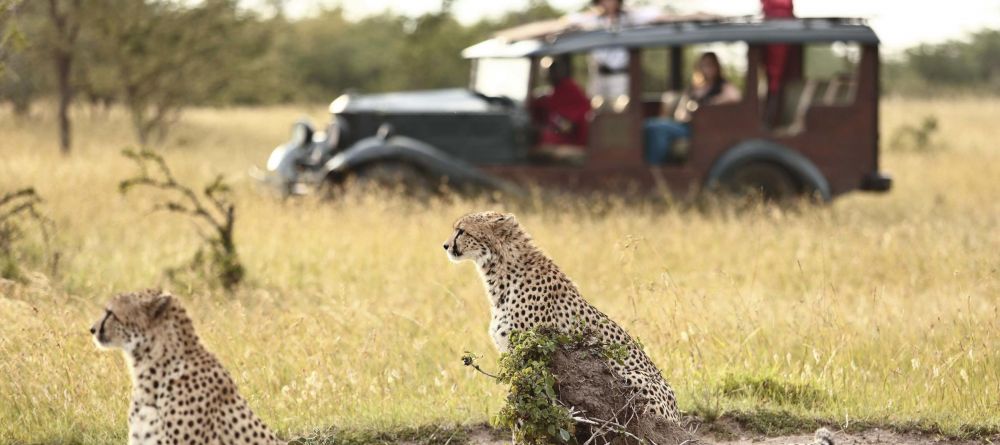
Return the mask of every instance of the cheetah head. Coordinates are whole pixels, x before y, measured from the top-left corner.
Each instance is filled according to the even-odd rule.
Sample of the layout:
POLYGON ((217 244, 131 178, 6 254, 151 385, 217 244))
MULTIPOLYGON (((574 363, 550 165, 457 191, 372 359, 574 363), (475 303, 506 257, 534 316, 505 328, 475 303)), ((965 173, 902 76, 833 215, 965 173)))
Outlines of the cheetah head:
POLYGON ((489 211, 468 214, 458 219, 454 225, 454 231, 451 237, 443 246, 450 260, 457 263, 466 260, 479 262, 491 255, 502 255, 503 247, 515 240, 526 237, 520 228, 515 215, 489 211))
POLYGON ((106 305, 104 313, 98 321, 93 324, 90 330, 98 347, 105 349, 121 349, 127 352, 133 352, 148 339, 153 338, 156 330, 172 309, 179 308, 172 295, 158 290, 147 290, 141 292, 121 294, 115 297, 106 305))

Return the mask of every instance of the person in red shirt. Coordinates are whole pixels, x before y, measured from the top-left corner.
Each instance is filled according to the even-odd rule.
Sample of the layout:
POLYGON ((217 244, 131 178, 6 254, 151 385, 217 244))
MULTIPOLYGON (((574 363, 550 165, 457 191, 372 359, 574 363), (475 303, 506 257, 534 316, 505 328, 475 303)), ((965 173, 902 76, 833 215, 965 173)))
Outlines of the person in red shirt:
POLYGON ((582 157, 588 138, 588 119, 591 109, 590 100, 577 83, 571 76, 571 61, 568 56, 556 56, 548 69, 548 77, 552 90, 550 94, 534 99, 532 108, 535 121, 540 126, 539 139, 539 152, 559 158, 569 158, 575 160, 582 157))
MULTIPOLYGON (((787 81, 792 80, 798 76, 796 66, 801 61, 801 48, 786 44, 770 44, 765 47, 764 60, 768 84, 768 91, 765 109, 765 120, 768 125, 773 126, 777 124, 778 118, 783 100, 784 87, 787 81)), ((761 0, 761 6, 765 20, 775 20, 795 18, 793 0, 761 0)))
POLYGON ((794 9, 793 0, 761 0, 763 13, 766 18, 794 18, 794 9))

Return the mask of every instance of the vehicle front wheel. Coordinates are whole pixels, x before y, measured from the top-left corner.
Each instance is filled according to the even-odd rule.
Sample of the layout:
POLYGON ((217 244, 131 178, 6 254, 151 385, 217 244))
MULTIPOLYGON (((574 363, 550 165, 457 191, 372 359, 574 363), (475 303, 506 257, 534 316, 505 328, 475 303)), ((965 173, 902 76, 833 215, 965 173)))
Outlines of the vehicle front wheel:
POLYGON ((380 161, 359 167, 346 181, 346 185, 364 190, 373 190, 378 189, 398 191, 409 195, 420 196, 432 194, 435 189, 433 180, 427 173, 410 163, 394 161, 380 161))
POLYGON ((800 197, 804 192, 798 181, 790 172, 778 165, 766 162, 752 162, 737 167, 723 176, 720 181, 724 191, 729 194, 743 197, 748 196, 755 196, 769 202, 782 202, 800 197))

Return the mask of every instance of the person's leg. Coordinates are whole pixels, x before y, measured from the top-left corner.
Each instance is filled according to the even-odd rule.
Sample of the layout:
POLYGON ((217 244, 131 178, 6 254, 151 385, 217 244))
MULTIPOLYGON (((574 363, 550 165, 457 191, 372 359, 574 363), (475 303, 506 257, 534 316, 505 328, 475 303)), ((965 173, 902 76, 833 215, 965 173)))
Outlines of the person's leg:
POLYGON ((649 119, 645 125, 646 162, 652 164, 662 164, 673 156, 672 149, 675 142, 679 139, 690 137, 690 130, 687 124, 674 121, 670 119, 649 119))

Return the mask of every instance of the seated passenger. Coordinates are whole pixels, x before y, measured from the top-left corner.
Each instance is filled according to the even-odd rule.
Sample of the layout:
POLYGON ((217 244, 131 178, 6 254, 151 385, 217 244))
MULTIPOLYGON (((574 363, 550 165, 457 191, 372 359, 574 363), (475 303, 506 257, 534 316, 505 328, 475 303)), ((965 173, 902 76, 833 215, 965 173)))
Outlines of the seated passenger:
POLYGON ((690 137, 690 123, 692 113, 701 106, 733 103, 741 101, 741 94, 737 88, 725 79, 717 55, 712 52, 706 52, 700 57, 692 78, 692 84, 679 101, 672 119, 666 118, 650 119, 645 123, 646 161, 651 164, 661 164, 682 154, 671 152, 675 141, 690 137))
POLYGON ((553 90, 550 94, 537 98, 533 102, 533 113, 536 123, 540 126, 538 150, 543 156, 576 162, 582 161, 588 136, 588 116, 591 109, 590 100, 571 76, 571 64, 568 56, 561 56, 554 59, 548 70, 548 78, 553 90))
MULTIPOLYGON (((653 7, 625 8, 625 0, 592 0, 592 8, 588 11, 569 15, 565 19, 570 26, 587 30, 602 29, 614 32, 621 29, 641 26, 666 20, 668 16, 661 9, 653 7)), ((608 100, 614 100, 621 96, 628 96, 630 79, 628 73, 630 55, 627 47, 615 46, 599 48, 591 51, 589 70, 589 94, 602 97, 608 100)))

